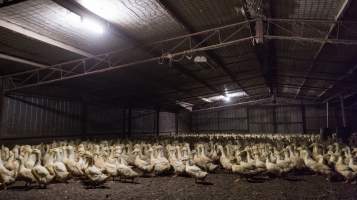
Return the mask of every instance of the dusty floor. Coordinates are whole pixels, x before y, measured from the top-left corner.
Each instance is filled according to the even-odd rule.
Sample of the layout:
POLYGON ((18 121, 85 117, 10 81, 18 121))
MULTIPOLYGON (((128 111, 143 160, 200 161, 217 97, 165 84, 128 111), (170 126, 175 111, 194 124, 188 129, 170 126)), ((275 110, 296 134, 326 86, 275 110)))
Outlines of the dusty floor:
POLYGON ((68 184, 52 184, 46 189, 26 189, 22 187, 23 183, 19 182, 5 190, 0 191, 0 199, 12 200, 21 199, 29 199, 53 200, 66 199, 81 200, 88 199, 92 200, 107 199, 190 199, 201 199, 205 200, 212 199, 357 199, 357 185, 346 184, 342 182, 327 182, 323 177, 315 176, 299 176, 294 178, 294 181, 281 179, 267 180, 252 183, 242 179, 237 181, 238 176, 231 174, 210 174, 207 180, 210 184, 195 184, 193 179, 181 177, 166 177, 140 178, 136 180, 137 184, 114 182, 110 181, 106 184, 107 188, 87 189, 79 182, 72 181, 68 184))

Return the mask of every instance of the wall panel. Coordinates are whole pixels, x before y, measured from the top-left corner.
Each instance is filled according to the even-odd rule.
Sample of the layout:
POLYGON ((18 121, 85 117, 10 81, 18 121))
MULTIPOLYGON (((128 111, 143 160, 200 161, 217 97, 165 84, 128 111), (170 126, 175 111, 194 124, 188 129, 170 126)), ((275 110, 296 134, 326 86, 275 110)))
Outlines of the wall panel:
POLYGON ((80 116, 81 114, 79 109, 80 105, 78 102, 42 97, 13 96, 4 98, 1 121, 1 129, 0 138, 15 138, 38 137, 49 137, 71 135, 77 135, 81 133, 80 116))
MULTIPOLYGON (((214 109, 202 111, 197 111, 192 113, 192 131, 198 132, 217 131, 227 132, 232 131, 240 132, 263 133, 274 133, 274 120, 277 133, 304 133, 303 105, 283 105, 279 106, 265 105, 256 106, 245 106, 231 107, 223 109, 214 109)), ((320 128, 326 126, 326 108, 322 105, 306 105, 305 108, 306 133, 319 133, 320 128)), ((329 123, 331 129, 342 125, 342 118, 339 109, 331 107, 329 113, 329 123)), ((353 110, 346 109, 347 123, 354 130, 356 130, 357 118, 353 110)))

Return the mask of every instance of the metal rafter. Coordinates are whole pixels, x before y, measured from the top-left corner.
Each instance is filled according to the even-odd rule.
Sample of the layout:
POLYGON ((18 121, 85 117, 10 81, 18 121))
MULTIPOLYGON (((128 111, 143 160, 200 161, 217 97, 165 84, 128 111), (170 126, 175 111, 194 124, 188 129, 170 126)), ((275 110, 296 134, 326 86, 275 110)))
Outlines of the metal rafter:
MULTIPOLYGON (((177 12, 175 10, 168 2, 167 0, 156 0, 159 5, 178 23, 189 33, 193 33, 196 32, 195 28, 187 21, 177 12)), ((233 72, 227 67, 222 59, 215 53, 210 51, 206 51, 208 52, 205 52, 209 58, 211 60, 215 63, 229 76, 231 80, 235 83, 245 92, 244 88, 239 82, 233 72)), ((197 41, 204 41, 199 36, 198 40, 194 38, 193 37, 193 41, 196 45, 197 44, 201 43, 197 41)))
MULTIPOLYGON (((178 68, 186 74, 192 73, 188 70, 180 65, 176 65, 173 61, 175 57, 188 55, 197 52, 215 49, 247 41, 254 39, 250 37, 247 38, 233 39, 232 35, 225 37, 220 36, 221 40, 217 41, 211 45, 203 45, 203 44, 192 47, 192 38, 198 35, 203 35, 209 33, 220 34, 220 32, 215 29, 210 29, 210 30, 178 37, 171 39, 145 45, 145 49, 149 47, 153 48, 158 48, 164 44, 177 41, 177 44, 181 44, 181 49, 184 48, 185 50, 178 51, 177 49, 171 49, 171 51, 158 56, 143 58, 129 58, 125 57, 120 60, 116 59, 120 53, 124 55, 137 49, 143 49, 140 46, 134 47, 119 51, 103 54, 89 58, 80 59, 51 66, 46 68, 31 70, 25 72, 13 74, 12 76, 4 76, 7 87, 7 92, 55 82, 84 76, 94 74, 110 71, 121 68, 145 63, 152 62, 157 62, 168 61, 178 68), (61 70, 66 69, 69 73, 59 72, 53 69, 61 70)), ((218 93, 222 93, 220 91, 204 81, 201 81, 197 75, 193 74, 190 77, 204 85, 211 90, 218 93)), ((247 22, 242 22, 220 28, 225 29, 237 26, 243 26, 247 24, 247 22)), ((203 38, 204 41, 207 38, 203 38)))
POLYGON ((0 27, 10 30, 19 34, 24 35, 28 37, 42 42, 65 50, 85 57, 93 57, 94 55, 78 48, 62 42, 43 35, 34 32, 20 26, 4 20, 0 19, 0 27))
MULTIPOLYGON (((270 95, 271 94, 273 90, 272 77, 271 62, 269 54, 270 50, 270 44, 265 44, 265 41, 260 41, 263 43, 256 43, 255 41, 254 51, 255 49, 255 55, 260 65, 265 84, 266 84, 269 90, 270 95)), ((248 7, 247 6, 247 0, 241 0, 242 8, 244 12, 243 15, 246 19, 246 20, 250 20, 254 18, 249 11, 248 7)), ((256 29, 258 25, 263 26, 259 28, 262 32, 264 30, 263 25, 264 27, 263 23, 257 23, 257 21, 255 21, 251 23, 250 22, 249 27, 251 36, 256 35, 256 29), (255 24, 256 26, 253 25, 255 24)), ((262 18, 262 16, 258 16, 255 18, 262 18)), ((269 16, 270 18, 270 11, 268 11, 269 16)))
MULTIPOLYGON (((344 13, 348 8, 351 2, 351 0, 345 0, 337 14, 335 18, 334 23, 331 24, 327 33, 325 37, 325 40, 328 40, 336 26, 337 22, 341 19, 344 13)), ((306 76, 308 76, 314 69, 316 65, 315 64, 316 61, 320 55, 322 51, 327 43, 328 42, 323 42, 319 47, 318 51, 314 54, 313 61, 310 66, 307 72, 306 71, 306 76)), ((308 79, 309 78, 305 78, 302 83, 300 87, 297 91, 295 97, 299 96, 299 95, 305 84, 308 79)))
MULTIPOLYGON (((6 85, 5 89, 7 92, 51 83, 100 73, 116 70, 125 67, 151 62, 168 62, 174 64, 177 58, 183 58, 196 52, 211 50, 222 48, 253 40, 254 37, 235 38, 237 32, 231 33, 233 34, 225 37, 220 32, 230 29, 245 26, 253 20, 250 20, 203 31, 197 33, 189 34, 173 38, 144 45, 146 49, 158 49, 163 46, 172 45, 173 43, 180 44, 180 49, 175 48, 168 52, 164 52, 161 56, 135 57, 128 57, 129 53, 143 48, 139 46, 95 56, 91 58, 80 59, 55 65, 47 68, 33 70, 2 77, 6 85), (211 39, 208 45, 202 44, 192 47, 192 41, 193 37, 201 36, 204 41, 213 34, 216 34, 218 39, 211 39), (55 71, 52 69, 65 70, 70 73, 55 71)), ((299 40, 308 42, 341 44, 350 45, 357 45, 357 40, 351 40, 330 39, 320 38, 311 38, 296 36, 290 36, 264 35, 265 38, 270 39, 299 40)), ((270 23, 270 21, 266 19, 266 23, 270 23)), ((220 93, 220 91, 216 90, 214 92, 220 93)), ((215 89, 211 88, 212 92, 215 89)))
MULTIPOLYGON (((67 9, 82 16, 84 15, 98 19, 106 23, 110 26, 113 33, 126 40, 133 44, 136 47, 140 47, 141 50, 143 50, 147 53, 151 54, 152 56, 156 56, 160 55, 160 53, 154 49, 147 48, 142 41, 140 41, 136 38, 135 38, 130 35, 121 27, 117 24, 114 24, 101 17, 90 11, 74 0, 51 0, 58 4, 67 9)), ((179 63, 175 63, 171 65, 183 74, 187 76, 208 88, 213 91, 218 92, 219 90, 205 81, 201 79, 196 75, 192 73, 179 63)))
MULTIPOLYGON (((324 99, 323 97, 328 93, 326 92, 336 89, 339 84, 340 83, 349 77, 355 74, 357 70, 357 65, 354 65, 348 72, 343 75, 339 76, 334 82, 335 83, 330 84, 328 88, 326 88, 323 92, 318 95, 317 99, 321 99, 320 100, 324 99)), ((343 86, 345 90, 346 88, 345 86, 344 86, 343 86)), ((352 88, 347 88, 347 89, 351 89, 352 88)))

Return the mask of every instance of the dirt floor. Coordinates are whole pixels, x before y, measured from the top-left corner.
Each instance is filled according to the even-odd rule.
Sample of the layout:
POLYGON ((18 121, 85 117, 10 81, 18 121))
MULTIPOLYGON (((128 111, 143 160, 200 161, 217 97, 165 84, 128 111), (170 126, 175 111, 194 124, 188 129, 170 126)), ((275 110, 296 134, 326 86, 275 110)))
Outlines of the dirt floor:
POLYGON ((207 184, 195 184, 194 179, 182 177, 166 177, 140 178, 136 179, 137 184, 128 183, 114 182, 110 181, 106 183, 104 188, 87 189, 78 181, 72 181, 68 184, 50 184, 47 189, 39 189, 35 187, 31 189, 27 189, 23 187, 23 183, 19 182, 5 190, 0 191, 0 200, 33 199, 49 200, 70 199, 74 200, 81 199, 97 200, 102 199, 165 199, 199 199, 203 200, 216 199, 316 199, 357 199, 357 185, 346 184, 342 182, 327 182, 324 177, 307 175, 288 178, 291 180, 281 179, 277 179, 269 180, 265 179, 248 182, 244 179, 239 180, 237 175, 229 174, 210 174, 207 178, 207 184))

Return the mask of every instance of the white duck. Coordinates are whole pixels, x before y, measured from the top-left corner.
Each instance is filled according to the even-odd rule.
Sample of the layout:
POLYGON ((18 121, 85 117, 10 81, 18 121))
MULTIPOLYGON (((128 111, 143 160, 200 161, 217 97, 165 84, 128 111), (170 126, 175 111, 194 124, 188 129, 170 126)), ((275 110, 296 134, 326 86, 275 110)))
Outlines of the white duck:
POLYGON ((32 172, 32 170, 25 167, 24 162, 24 158, 22 157, 17 158, 17 159, 19 163, 19 167, 18 176, 17 180, 23 181, 25 182, 25 186, 31 186, 31 184, 37 182, 36 178, 32 172))
POLYGON ((92 155, 86 155, 88 166, 85 170, 85 174, 87 178, 90 181, 86 184, 96 187, 97 186, 103 185, 109 177, 103 173, 102 174, 102 170, 97 167, 94 162, 94 159, 92 155))
POLYGON ((204 182, 208 174, 208 173, 199 168, 198 166, 194 165, 190 165, 190 161, 188 159, 184 161, 186 162, 185 165, 185 170, 188 175, 194 178, 195 178, 195 181, 197 184, 198 180, 199 180, 204 182))
POLYGON ((6 168, 3 163, 2 159, 0 157, 0 183, 4 189, 6 189, 8 185, 9 185, 15 182, 17 175, 17 170, 15 170, 11 171, 6 168))
POLYGON ((49 183, 54 179, 55 175, 56 174, 51 174, 48 169, 41 165, 41 151, 37 149, 35 149, 32 151, 36 157, 34 158, 36 158, 34 167, 32 168, 32 172, 36 179, 36 180, 40 187, 42 186, 42 187, 46 188, 49 183))
POLYGON ((116 165, 118 173, 120 179, 131 179, 133 183, 134 181, 134 179, 139 176, 139 174, 133 170, 131 166, 126 165, 126 160, 125 162, 124 158, 119 158, 119 163, 118 161, 116 165))

